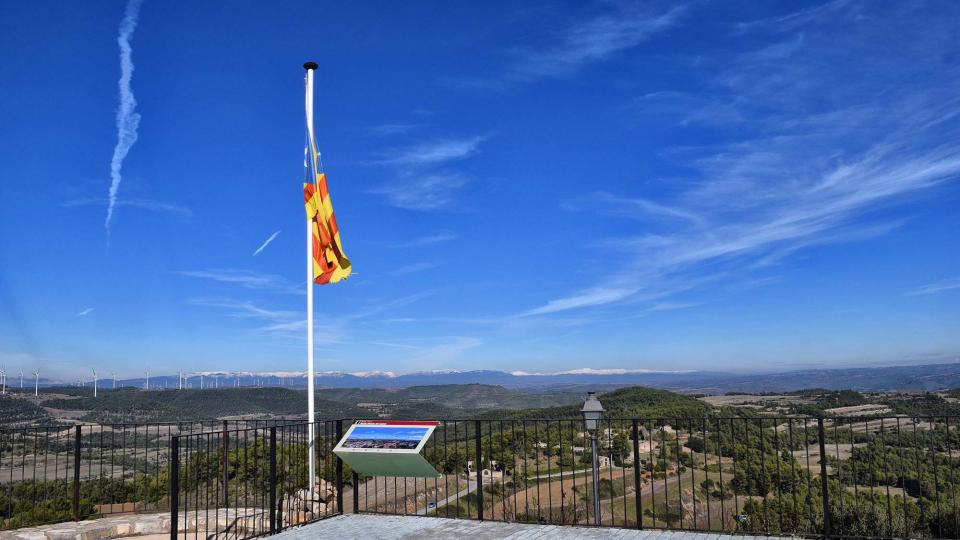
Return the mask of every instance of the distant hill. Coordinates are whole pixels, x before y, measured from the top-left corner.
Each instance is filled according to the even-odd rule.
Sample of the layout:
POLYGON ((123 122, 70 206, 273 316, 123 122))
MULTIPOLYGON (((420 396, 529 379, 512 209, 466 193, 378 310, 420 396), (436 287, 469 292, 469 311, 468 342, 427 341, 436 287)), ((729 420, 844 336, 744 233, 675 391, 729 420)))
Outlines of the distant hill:
MULTIPOLYGON (((177 421, 182 420, 206 420, 236 416, 283 417, 303 415, 306 407, 306 395, 302 389, 278 388, 236 388, 144 391, 134 387, 100 390, 98 398, 94 398, 92 388, 64 387, 43 388, 43 406, 56 411, 72 411, 70 416, 84 421, 101 423, 177 421)), ((561 392, 533 394, 492 385, 460 385, 417 386, 403 389, 321 389, 317 391, 316 408, 319 419, 346 418, 457 418, 474 417, 479 411, 498 408, 520 409, 535 408, 580 402, 582 394, 561 392)), ((44 410, 23 399, 9 399, 5 409, 23 416, 31 409, 36 414, 46 414, 44 410)))
MULTIPOLYGON (((317 375, 318 388, 355 390, 374 389, 384 390, 471 384, 503 387, 503 392, 522 390, 526 393, 565 391, 572 395, 591 390, 602 391, 631 386, 643 386, 685 393, 780 392, 806 388, 843 389, 862 391, 930 391, 960 387, 960 363, 901 366, 797 370, 785 372, 742 374, 719 371, 695 371, 593 370, 585 369, 546 374, 509 373, 491 370, 422 372, 397 375, 389 372, 354 373, 324 372, 317 375)), ((303 373, 254 373, 204 372, 204 387, 232 388, 236 385, 243 387, 275 387, 302 389, 306 387, 306 379, 303 373)), ((150 377, 150 389, 178 388, 176 374, 150 377)), ((118 386, 143 388, 145 380, 139 379, 117 380, 118 386)), ((201 385, 199 375, 190 377, 190 387, 196 389, 201 385)), ((362 399, 380 400, 388 397, 371 395, 362 399)), ((101 389, 112 385, 112 381, 100 381, 101 389)), ((521 402, 516 406, 532 406, 521 402)))
MULTIPOLYGON (((629 387, 598 395, 605 409, 604 417, 609 419, 686 417, 699 418, 705 416, 713 407, 699 399, 663 390, 641 387, 629 387)), ((582 402, 570 405, 538 409, 530 409, 518 411, 498 411, 485 413, 483 418, 492 418, 503 417, 513 419, 555 419, 580 418, 582 402)))
MULTIPOLYGON (((318 391, 316 403, 319 419, 352 418, 454 419, 471 418, 579 418, 583 394, 560 392, 526 393, 496 385, 466 385, 421 386, 404 389, 328 389, 318 391)), ((210 420, 227 417, 303 417, 307 405, 304 391, 281 388, 262 388, 144 391, 133 388, 102 390, 95 399, 90 392, 51 388, 41 403, 52 411, 66 411, 73 418, 88 422, 106 423, 153 422, 210 420)), ((710 405, 695 398, 663 390, 632 386, 600 395, 609 418, 686 416, 699 418, 712 409, 710 405)), ((45 410, 22 398, 16 399, 8 396, 7 411, 18 410, 24 421, 46 416, 45 410)))
MULTIPOLYGON (((328 372, 317 372, 316 385, 323 388, 354 389, 395 389, 425 386, 478 384, 499 386, 515 389, 555 389, 586 384, 595 386, 618 387, 637 385, 660 387, 675 387, 692 384, 703 384, 727 373, 702 371, 676 372, 641 371, 633 372, 618 370, 609 373, 571 372, 551 374, 522 374, 491 370, 460 371, 449 370, 430 372, 418 372, 398 375, 388 372, 354 373, 328 372)), ((204 372, 204 388, 213 388, 216 383, 222 388, 261 386, 295 388, 306 388, 306 376, 301 373, 204 372)), ((150 389, 178 388, 177 375, 150 376, 150 389)), ((145 379, 141 378, 117 380, 117 386, 143 388, 145 379)), ((200 379, 198 374, 190 376, 189 383, 192 389, 200 388, 200 379)), ((101 381, 101 388, 107 387, 113 382, 101 381)))
POLYGON ((320 389, 317 393, 318 397, 338 401, 358 403, 404 404, 431 403, 440 405, 447 408, 475 410, 479 409, 502 408, 516 409, 525 408, 538 408, 582 402, 583 392, 565 392, 531 393, 489 384, 444 384, 382 389, 360 388, 338 389, 320 389))
POLYGON ((362 388, 401 388, 411 386, 447 384, 475 384, 498 385, 510 389, 521 389, 527 392, 541 390, 565 390, 572 393, 632 386, 642 386, 686 393, 779 392, 808 388, 822 388, 834 390, 881 391, 919 391, 944 390, 960 386, 960 363, 868 368, 818 369, 752 374, 738 374, 716 371, 670 372, 588 372, 545 374, 515 374, 498 371, 478 371, 406 374, 397 376, 373 375, 361 376, 341 374, 335 376, 327 375, 319 378, 319 384, 332 387, 352 386, 362 388))
POLYGON ((805 370, 757 375, 733 376, 720 377, 708 384, 698 388, 691 388, 692 391, 738 392, 780 392, 797 390, 807 388, 821 388, 833 390, 876 391, 924 391, 943 390, 960 387, 960 363, 907 366, 897 366, 873 368, 853 368, 805 370))
POLYGON ((51 423, 53 420, 46 412, 43 408, 25 399, 15 397, 11 395, 0 395, 0 424, 4 427, 13 427, 21 424, 40 423, 51 423))
MULTIPOLYGON (((294 416, 304 414, 305 398, 303 391, 275 388, 213 389, 201 391, 164 391, 146 392, 131 388, 125 388, 101 392, 99 397, 68 397, 44 401, 43 406, 58 409, 88 411, 80 418, 85 421, 101 423, 140 422, 164 422, 190 420, 210 420, 229 416, 252 415, 294 416)), ((347 403, 318 398, 316 405, 319 419, 363 416, 368 413, 347 403)))

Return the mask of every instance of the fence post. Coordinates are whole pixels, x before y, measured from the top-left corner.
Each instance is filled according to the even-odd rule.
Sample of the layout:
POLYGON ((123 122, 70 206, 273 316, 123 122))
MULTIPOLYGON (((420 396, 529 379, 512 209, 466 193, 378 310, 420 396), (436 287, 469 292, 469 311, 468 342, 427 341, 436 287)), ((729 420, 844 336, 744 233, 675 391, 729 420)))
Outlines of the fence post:
POLYGON ((823 536, 829 538, 831 535, 831 529, 830 510, 827 469, 827 460, 825 442, 825 434, 824 421, 823 417, 818 417, 818 437, 820 457, 820 468, 823 514, 823 536))
MULTIPOLYGON (((482 483, 482 453, 481 430, 481 420, 475 420, 475 462, 474 469, 476 477, 477 491, 477 503, 478 517, 479 521, 484 521, 484 511, 482 483)), ((469 484, 469 476, 468 481, 469 484)))
POLYGON ((276 426, 269 427, 269 487, 270 491, 269 496, 269 518, 270 534, 276 533, 276 520, 277 516, 276 509, 276 489, 277 485, 276 464, 276 426))
POLYGON ((632 426, 633 448, 633 462, 635 489, 635 501, 636 523, 637 529, 642 529, 641 494, 640 457, 639 459, 639 428, 637 419, 632 419, 632 426))
POLYGON ((223 448, 222 467, 222 493, 224 505, 225 508, 229 508, 229 495, 228 484, 229 476, 228 472, 229 468, 229 460, 228 456, 229 448, 229 443, 228 420, 223 420, 223 431, 222 444, 223 448))
POLYGON ((170 474, 169 481, 170 497, 171 517, 170 540, 177 540, 178 531, 179 484, 180 469, 179 464, 179 436, 172 436, 170 442, 170 474))
MULTIPOLYGON (((343 462, 338 455, 336 458, 336 494, 337 512, 341 515, 343 512, 343 490, 344 486, 343 469, 343 462)), ((343 434, 343 423, 342 419, 338 419, 335 426, 336 432, 336 441, 338 442, 341 438, 343 434)))
POLYGON ((353 502, 353 513, 359 513, 359 477, 357 472, 353 470, 352 474, 353 488, 352 494, 353 502))
POLYGON ((73 512, 75 521, 80 521, 80 471, 81 449, 81 426, 77 424, 75 434, 74 458, 73 481, 73 491, 72 498, 73 512))
POLYGON ((590 431, 591 447, 592 490, 592 498, 594 514, 595 527, 601 527, 601 506, 599 492, 599 481, 598 450, 596 430, 590 431))

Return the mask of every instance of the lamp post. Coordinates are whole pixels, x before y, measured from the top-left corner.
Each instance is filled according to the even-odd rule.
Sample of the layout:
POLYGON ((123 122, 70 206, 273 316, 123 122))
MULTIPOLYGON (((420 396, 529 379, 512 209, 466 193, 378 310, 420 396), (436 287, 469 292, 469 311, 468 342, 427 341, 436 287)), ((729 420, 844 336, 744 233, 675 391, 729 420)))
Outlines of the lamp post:
POLYGON ((583 418, 584 426, 590 436, 591 441, 592 455, 593 496, 595 520, 595 524, 598 528, 601 523, 600 511, 599 488, 599 477, 597 451, 597 438, 596 433, 600 426, 602 414, 604 411, 602 404, 596 397, 595 392, 588 392, 587 397, 581 409, 581 414, 583 418))

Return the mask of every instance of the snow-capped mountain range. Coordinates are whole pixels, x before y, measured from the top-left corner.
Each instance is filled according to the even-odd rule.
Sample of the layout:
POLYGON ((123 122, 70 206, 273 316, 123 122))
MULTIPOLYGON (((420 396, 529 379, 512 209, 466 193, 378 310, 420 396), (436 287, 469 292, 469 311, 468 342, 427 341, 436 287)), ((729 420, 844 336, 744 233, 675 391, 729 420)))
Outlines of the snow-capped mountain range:
MULTIPOLYGON (((318 388, 404 388, 414 386, 470 384, 482 384, 529 390, 570 388, 607 390, 616 387, 639 385, 685 392, 703 393, 785 391, 810 388, 847 389, 866 391, 899 390, 934 390, 960 387, 960 363, 876 367, 854 367, 835 369, 812 369, 783 372, 745 374, 711 371, 580 368, 549 373, 509 372, 490 370, 436 370, 400 374, 390 371, 369 371, 349 372, 329 371, 317 372, 315 382, 318 388)), ((183 386, 191 388, 218 388, 262 386, 301 389, 306 387, 306 374, 302 371, 205 371, 184 373, 183 386)), ((180 382, 176 373, 150 376, 149 389, 178 388, 180 382)), ((117 379, 117 386, 147 387, 145 378, 117 379)), ((114 382, 104 376, 99 383, 100 388, 110 388, 114 382)), ((58 383, 41 379, 40 386, 52 386, 58 383)), ((77 384, 70 381, 62 381, 58 384, 77 384)))

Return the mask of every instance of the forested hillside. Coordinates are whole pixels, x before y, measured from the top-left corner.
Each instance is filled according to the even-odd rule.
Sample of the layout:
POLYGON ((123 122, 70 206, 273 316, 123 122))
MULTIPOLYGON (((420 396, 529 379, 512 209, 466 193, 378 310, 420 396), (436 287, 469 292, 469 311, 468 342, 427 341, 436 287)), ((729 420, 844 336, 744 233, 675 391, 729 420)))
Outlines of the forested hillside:
POLYGON ((44 409, 29 401, 17 398, 8 394, 6 395, 0 395, 0 423, 4 426, 14 426, 22 424, 41 423, 51 423, 53 420, 44 409))
POLYGON ((495 385, 483 384, 445 384, 443 385, 427 385, 385 389, 353 388, 325 388, 317 391, 317 397, 344 402, 394 404, 434 403, 450 409, 467 409, 471 410, 497 408, 517 409, 546 407, 578 403, 582 401, 583 393, 563 391, 540 393, 533 393, 510 389, 495 385))
MULTIPOLYGON (((180 391, 156 391, 146 392, 130 388, 102 391, 98 397, 80 397, 51 399, 44 402, 44 406, 60 409, 89 411, 80 419, 89 422, 105 423, 116 422, 160 422, 217 419, 228 416, 251 415, 288 416, 303 415, 305 410, 305 394, 300 391, 278 388, 214 389, 180 391)), ((320 418, 334 418, 362 416, 363 410, 346 403, 318 398, 316 407, 320 418)))
MULTIPOLYGON (((709 404, 695 398, 663 390, 641 387, 629 387, 598 395, 605 409, 605 418, 653 418, 676 417, 701 417, 709 413, 712 408, 709 404)), ((495 418, 499 416, 514 419, 557 419, 579 418, 582 398, 574 404, 562 406, 514 411, 493 411, 483 414, 484 418, 495 418)))

